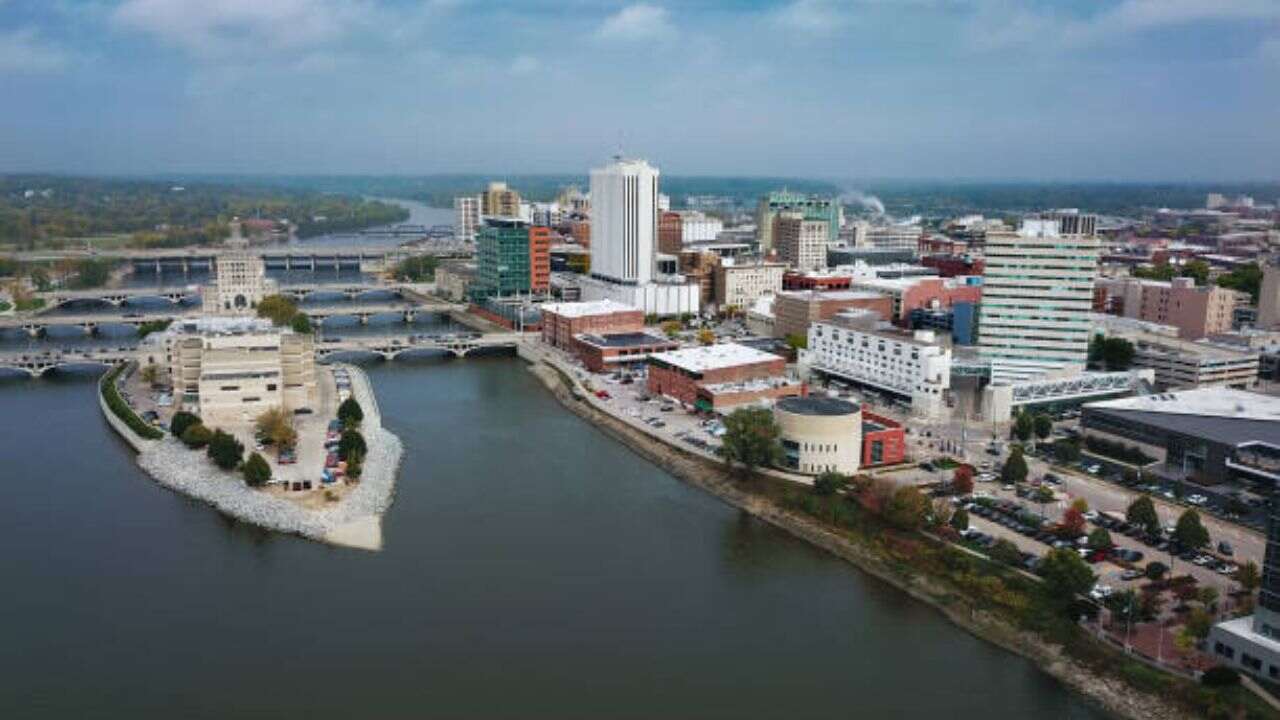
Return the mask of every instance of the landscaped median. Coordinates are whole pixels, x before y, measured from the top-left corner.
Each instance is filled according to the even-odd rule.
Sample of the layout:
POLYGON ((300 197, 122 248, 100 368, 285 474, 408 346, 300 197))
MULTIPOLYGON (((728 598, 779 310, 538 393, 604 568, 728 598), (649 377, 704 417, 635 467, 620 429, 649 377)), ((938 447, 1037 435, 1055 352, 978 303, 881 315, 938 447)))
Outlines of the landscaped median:
POLYGON ((120 395, 116 382, 119 377, 127 368, 129 364, 119 364, 107 372, 100 381, 100 391, 107 408, 131 430, 142 438, 148 440, 161 440, 164 436, 163 431, 152 426, 139 417, 120 395))

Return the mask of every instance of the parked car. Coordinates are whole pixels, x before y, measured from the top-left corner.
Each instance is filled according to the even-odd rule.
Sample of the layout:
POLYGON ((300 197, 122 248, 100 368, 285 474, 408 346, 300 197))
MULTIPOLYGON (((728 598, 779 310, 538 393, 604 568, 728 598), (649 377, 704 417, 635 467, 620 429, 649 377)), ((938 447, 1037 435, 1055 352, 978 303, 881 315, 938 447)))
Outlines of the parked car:
POLYGON ((1220 541, 1217 546, 1217 549, 1219 553, 1225 556, 1233 556, 1233 547, 1228 541, 1220 541))

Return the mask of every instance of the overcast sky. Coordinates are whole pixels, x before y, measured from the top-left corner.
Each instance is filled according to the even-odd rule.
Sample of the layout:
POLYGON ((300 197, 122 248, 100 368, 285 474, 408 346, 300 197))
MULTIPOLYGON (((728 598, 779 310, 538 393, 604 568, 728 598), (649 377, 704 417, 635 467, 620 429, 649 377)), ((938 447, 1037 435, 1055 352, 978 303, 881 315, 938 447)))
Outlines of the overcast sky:
POLYGON ((582 172, 618 149, 653 160, 666 173, 844 177, 1221 180, 1280 178, 1280 0, 709 0, 625 3, 563 0, 0 0, 0 170, 111 173, 216 172, 289 173, 582 172))

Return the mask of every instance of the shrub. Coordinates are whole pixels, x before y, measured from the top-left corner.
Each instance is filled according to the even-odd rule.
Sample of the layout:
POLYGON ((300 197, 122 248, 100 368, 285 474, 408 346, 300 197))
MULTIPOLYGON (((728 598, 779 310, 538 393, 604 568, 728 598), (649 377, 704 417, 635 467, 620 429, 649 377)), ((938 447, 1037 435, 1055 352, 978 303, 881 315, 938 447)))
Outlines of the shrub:
POLYGON ((813 485, 813 492, 819 495, 833 495, 845 487, 848 481, 846 477, 836 472, 824 472, 815 478, 813 485))
POLYGON ((240 462, 243 456, 244 449, 242 444, 232 436, 219 429, 214 431, 208 445, 207 454, 218 467, 224 470, 234 469, 240 462))
POLYGON ((181 439, 188 428, 200 424, 200 420, 198 416, 188 412, 180 411, 175 414, 171 421, 170 430, 173 435, 181 439))
POLYGON ((202 424, 198 423, 188 427, 183 433, 181 437, 182 442, 189 448, 194 449, 198 449, 207 446, 212 438, 213 433, 206 427, 202 424))
POLYGON ((338 418, 342 423, 345 428, 354 428, 360 425, 364 416, 362 408, 354 398, 349 398, 342 402, 338 409, 337 414, 338 418))
POLYGON ((338 451, 339 457, 345 460, 349 460, 353 452, 358 453, 362 458, 367 452, 367 446, 364 438, 357 430, 344 430, 339 440, 338 451))
POLYGON ((263 457, 258 452, 253 452, 249 456, 243 466, 242 471, 246 484, 252 487, 260 487, 270 480, 271 476, 271 471, 269 466, 263 457))
POLYGON ((162 431, 150 425, 140 418, 119 394, 116 384, 116 380, 126 367, 122 363, 106 373, 100 382, 100 391, 109 409, 134 432, 145 439, 154 440, 162 439, 164 435, 162 431))
POLYGON ((1202 676, 1201 681, 1205 686, 1212 687, 1226 687, 1238 684, 1240 680, 1240 674, 1235 670, 1228 667, 1219 665, 1209 669, 1202 676))

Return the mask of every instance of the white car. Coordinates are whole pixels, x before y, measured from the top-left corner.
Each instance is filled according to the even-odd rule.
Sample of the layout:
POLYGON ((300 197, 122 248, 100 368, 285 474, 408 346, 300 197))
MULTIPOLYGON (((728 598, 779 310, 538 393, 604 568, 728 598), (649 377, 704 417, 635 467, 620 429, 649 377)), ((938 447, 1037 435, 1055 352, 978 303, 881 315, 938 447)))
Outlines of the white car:
POLYGON ((1112 595, 1114 591, 1110 586, 1098 584, 1090 591, 1089 596, 1096 601, 1101 601, 1112 595))
POLYGON ((1200 494, 1192 494, 1185 499, 1191 505, 1201 506, 1207 503, 1207 497, 1200 494))

